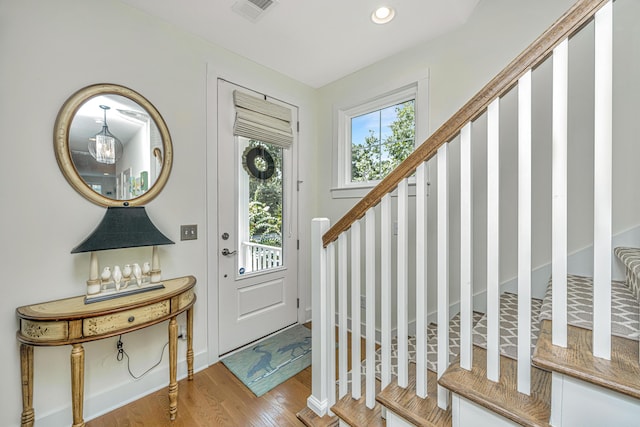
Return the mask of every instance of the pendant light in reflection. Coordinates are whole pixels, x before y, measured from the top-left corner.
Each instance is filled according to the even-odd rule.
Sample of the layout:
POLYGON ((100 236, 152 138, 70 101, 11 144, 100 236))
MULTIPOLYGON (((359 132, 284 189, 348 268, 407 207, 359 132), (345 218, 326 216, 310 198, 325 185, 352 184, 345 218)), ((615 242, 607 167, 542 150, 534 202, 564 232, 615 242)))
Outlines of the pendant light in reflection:
POLYGON ((106 117, 107 111, 111 107, 104 105, 100 105, 100 108, 103 109, 104 117, 102 130, 96 134, 94 138, 90 139, 88 147, 90 154, 94 157, 97 162, 105 164, 113 164, 122 157, 123 147, 122 142, 109 131, 106 117))

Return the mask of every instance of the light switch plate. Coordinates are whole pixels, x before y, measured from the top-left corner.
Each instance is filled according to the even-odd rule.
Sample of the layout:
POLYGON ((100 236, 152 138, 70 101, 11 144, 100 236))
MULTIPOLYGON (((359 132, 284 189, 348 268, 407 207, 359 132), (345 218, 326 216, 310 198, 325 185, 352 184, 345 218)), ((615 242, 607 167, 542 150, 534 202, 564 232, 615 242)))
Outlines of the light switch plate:
POLYGON ((180 236, 181 236, 180 240, 196 240, 197 238, 197 225, 181 225, 180 228, 180 236))

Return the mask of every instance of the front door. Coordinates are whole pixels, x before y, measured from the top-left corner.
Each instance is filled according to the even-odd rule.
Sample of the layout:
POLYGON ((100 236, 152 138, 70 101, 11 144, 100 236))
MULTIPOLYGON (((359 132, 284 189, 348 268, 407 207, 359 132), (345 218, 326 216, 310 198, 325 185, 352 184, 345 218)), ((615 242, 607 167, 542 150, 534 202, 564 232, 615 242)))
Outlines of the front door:
MULTIPOLYGON (((220 79, 218 85, 218 209, 219 251, 218 255, 219 311, 219 353, 222 355, 297 322, 297 194, 293 185, 298 177, 295 159, 297 136, 291 148, 282 148, 273 144, 234 135, 233 129, 236 116, 233 94, 234 89, 254 96, 264 96, 220 79)), ((292 111, 292 123, 297 123, 297 108, 269 98, 269 102, 289 107, 292 111)))

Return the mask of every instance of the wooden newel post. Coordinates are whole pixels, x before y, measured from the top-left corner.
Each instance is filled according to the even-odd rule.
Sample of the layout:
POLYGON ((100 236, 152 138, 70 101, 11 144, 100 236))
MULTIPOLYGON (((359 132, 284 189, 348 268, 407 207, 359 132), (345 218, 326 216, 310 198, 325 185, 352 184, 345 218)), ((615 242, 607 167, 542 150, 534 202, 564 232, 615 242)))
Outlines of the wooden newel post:
POLYGON ((329 347, 328 339, 330 323, 328 306, 329 306, 328 296, 329 292, 327 276, 327 252, 323 245, 322 237, 329 228, 329 220, 325 218, 316 218, 312 220, 311 252, 312 262, 311 271, 312 324, 312 393, 307 400, 308 407, 321 417, 327 414, 329 409, 328 397, 329 387, 334 388, 333 384, 328 384, 329 352, 335 349, 329 347))

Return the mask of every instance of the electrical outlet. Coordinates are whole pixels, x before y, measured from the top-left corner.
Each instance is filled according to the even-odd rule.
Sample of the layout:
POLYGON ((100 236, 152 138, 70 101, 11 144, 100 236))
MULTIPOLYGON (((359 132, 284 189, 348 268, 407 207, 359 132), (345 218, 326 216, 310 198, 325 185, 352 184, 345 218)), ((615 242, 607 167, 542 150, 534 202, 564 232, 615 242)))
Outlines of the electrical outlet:
POLYGON ((361 295, 360 300, 360 306, 362 309, 366 309, 366 297, 365 295, 361 295))
POLYGON ((180 228, 180 232, 181 240, 196 240, 197 238, 197 225, 181 225, 180 228))
POLYGON ((178 338, 184 340, 188 339, 187 338, 187 335, 186 326, 184 325, 179 325, 178 328, 178 338))

